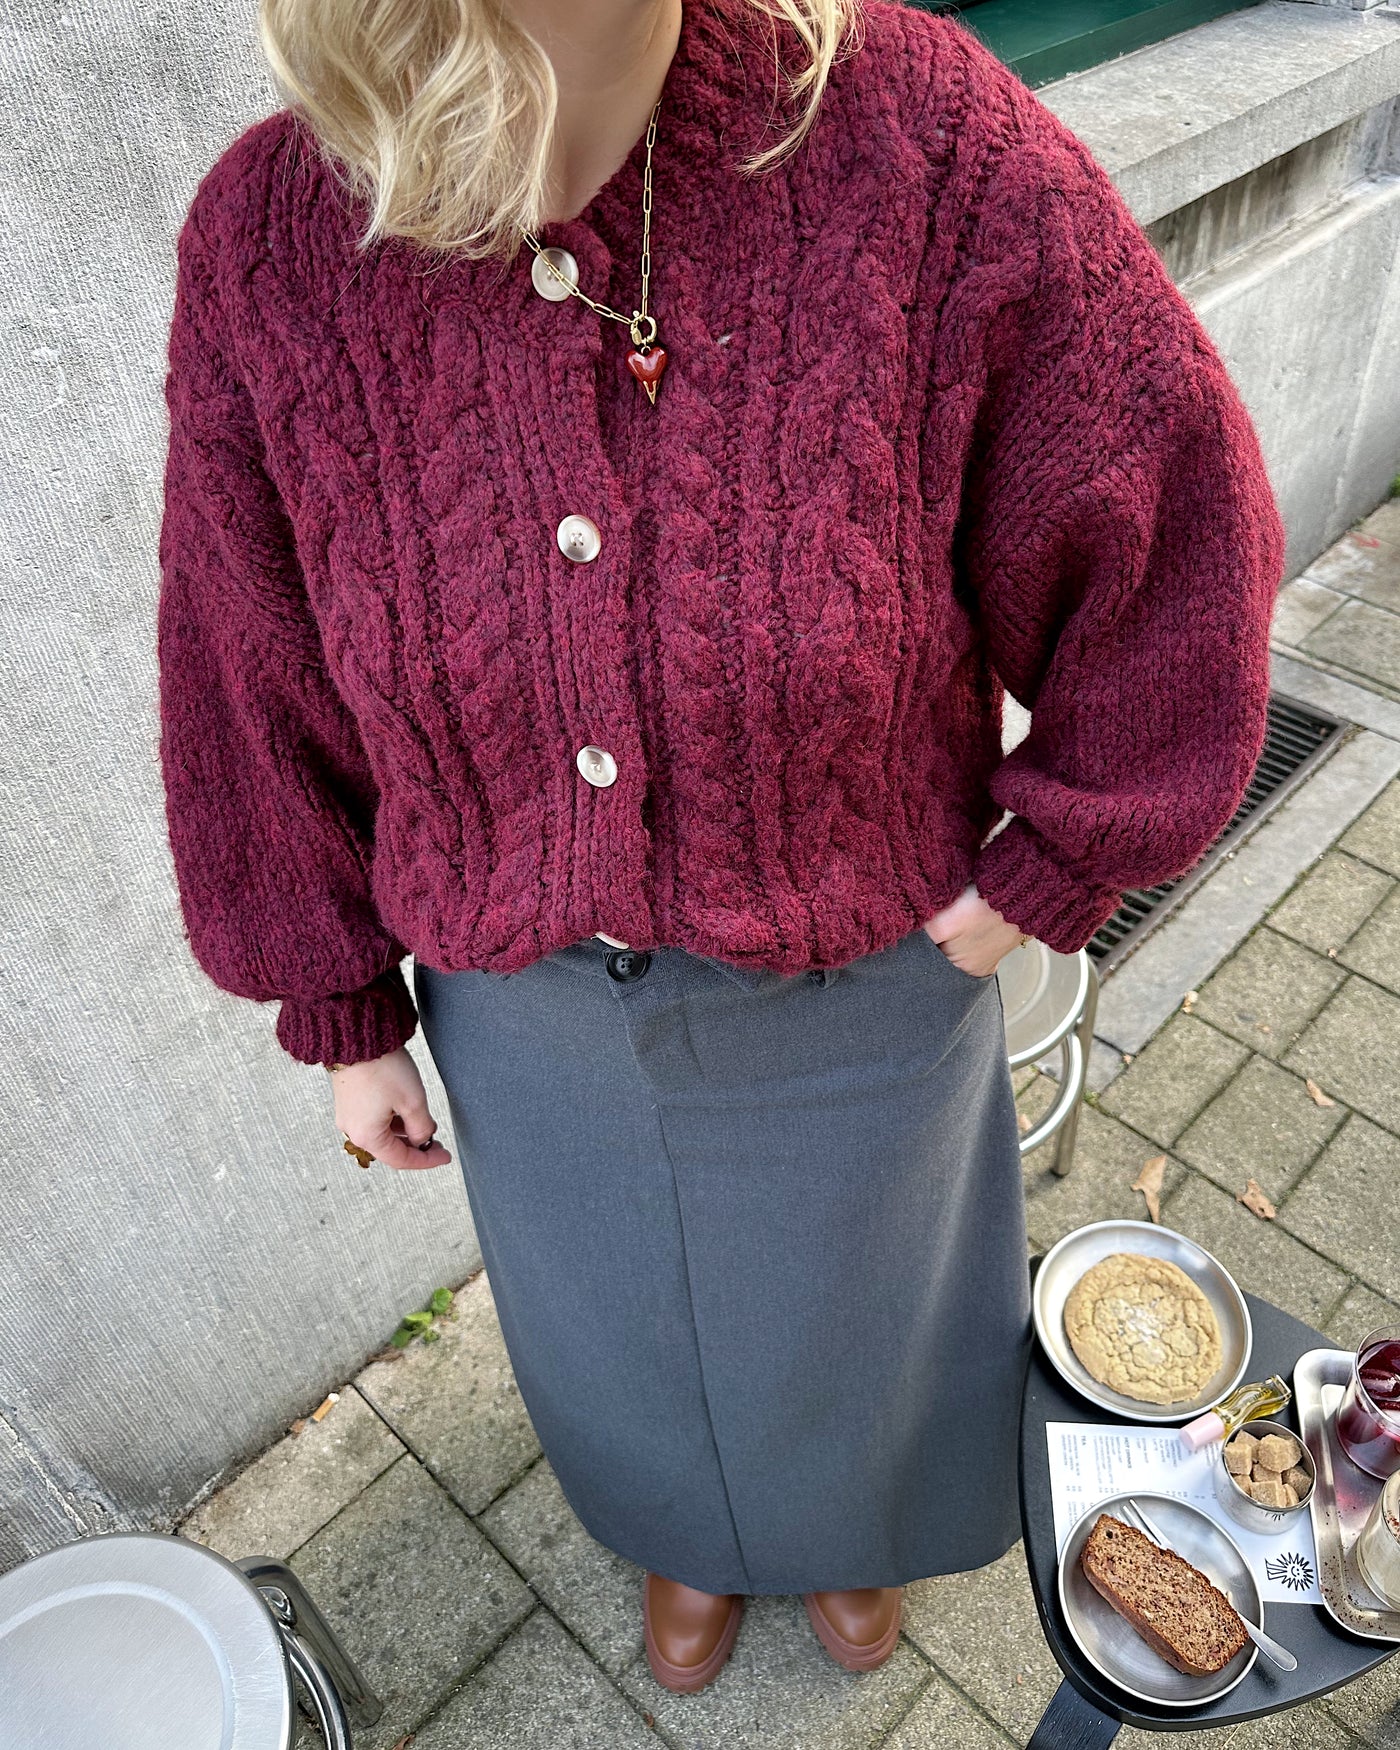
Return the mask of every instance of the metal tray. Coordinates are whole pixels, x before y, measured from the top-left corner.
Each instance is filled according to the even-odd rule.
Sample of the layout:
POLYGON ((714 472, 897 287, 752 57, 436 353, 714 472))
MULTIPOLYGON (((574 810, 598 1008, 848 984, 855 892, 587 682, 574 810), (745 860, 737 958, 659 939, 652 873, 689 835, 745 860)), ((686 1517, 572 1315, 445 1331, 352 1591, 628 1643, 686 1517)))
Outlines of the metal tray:
POLYGON ((1252 1326, 1247 1306, 1237 1283, 1223 1265, 1199 1243, 1169 1228, 1144 1221, 1110 1219, 1089 1224, 1067 1234, 1048 1251, 1038 1267, 1033 1288, 1033 1319, 1035 1331, 1048 1360, 1066 1383, 1097 1407, 1136 1423, 1166 1424, 1186 1422, 1221 1401, 1244 1377, 1252 1349, 1252 1326), (1088 1268, 1115 1252, 1139 1253, 1168 1260, 1182 1269, 1206 1295, 1215 1313, 1221 1334, 1223 1358, 1217 1373, 1193 1399, 1162 1407, 1121 1394, 1093 1378, 1075 1355, 1064 1329, 1064 1306, 1072 1288, 1088 1268))
POLYGON ((1336 1411, 1351 1376, 1353 1353, 1345 1350, 1316 1349, 1303 1353, 1294 1366, 1293 1383, 1301 1436, 1314 1463, 1317 1478, 1309 1501, 1319 1565, 1319 1583, 1326 1610, 1340 1626, 1365 1639, 1400 1643, 1400 1612, 1385 1605, 1363 1584, 1350 1552, 1382 1484, 1352 1462, 1334 1435, 1336 1411))

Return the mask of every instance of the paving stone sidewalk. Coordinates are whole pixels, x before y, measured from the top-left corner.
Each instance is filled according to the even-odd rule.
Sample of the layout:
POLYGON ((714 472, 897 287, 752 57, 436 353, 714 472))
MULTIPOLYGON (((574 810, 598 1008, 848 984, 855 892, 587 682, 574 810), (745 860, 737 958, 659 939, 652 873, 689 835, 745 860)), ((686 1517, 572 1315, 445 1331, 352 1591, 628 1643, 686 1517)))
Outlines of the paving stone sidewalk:
MULTIPOLYGON (((386 1705, 380 1725, 357 1735, 358 1750, 392 1750, 411 1734, 412 1750, 615 1750, 660 1744, 687 1750, 987 1750, 1025 1744, 1059 1680, 1036 1619, 1019 1546, 989 1569, 909 1585, 900 1647, 879 1671, 853 1676, 819 1648, 798 1598, 751 1598, 731 1662, 703 1693, 676 1697, 651 1680, 640 1637, 641 1570, 593 1542, 571 1512, 539 1447, 510 1370, 484 1272, 459 1289, 438 1341, 371 1362, 326 1414, 266 1453, 193 1513, 180 1529, 230 1556, 284 1556, 304 1579, 386 1705)), ((1132 1182, 1149 1158, 1166 1155, 1161 1220, 1205 1243, 1248 1286, 1347 1345, 1400 1309, 1400 779, 1345 829, 1248 937, 1085 1108, 1073 1172, 1056 1179, 1048 1144, 1025 1161, 1028 1229, 1036 1251, 1085 1221, 1146 1213, 1132 1182), (1261 1220, 1237 1200, 1252 1175, 1278 1209, 1261 1220)), ((1281 643, 1384 690, 1400 672, 1380 674, 1400 621, 1400 499, 1391 499, 1285 593, 1276 625, 1281 643)), ((1228 1732, 1172 1734, 1175 1744, 1226 1750, 1400 1750, 1400 1659, 1311 1708, 1228 1732)), ((1020 1108, 1035 1117, 1054 1094, 1047 1075, 1020 1076, 1020 1108)), ((1125 1729, 1117 1744, 1137 1750, 1149 1736, 1125 1729)))

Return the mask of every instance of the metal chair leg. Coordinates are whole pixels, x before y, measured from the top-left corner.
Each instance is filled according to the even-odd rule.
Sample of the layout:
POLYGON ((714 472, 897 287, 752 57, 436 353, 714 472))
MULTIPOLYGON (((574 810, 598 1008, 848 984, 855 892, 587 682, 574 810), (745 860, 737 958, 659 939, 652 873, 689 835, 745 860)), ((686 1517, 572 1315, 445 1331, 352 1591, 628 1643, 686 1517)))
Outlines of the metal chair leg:
POLYGON ((1075 1027, 1075 1036, 1080 1044, 1079 1065, 1080 1085, 1077 1096, 1060 1130, 1052 1167, 1054 1175, 1064 1176, 1071 1171, 1079 1121, 1080 1108, 1089 1066, 1099 990, 1098 975, 1091 961, 1084 1005, 1075 1027))
POLYGON ((307 1643, 295 1631, 283 1630, 282 1641, 289 1664, 311 1698, 326 1750, 353 1750, 353 1736, 342 1698, 331 1681, 324 1665, 310 1654, 307 1643))
MULTIPOLYGON (((234 1563, 261 1591, 288 1644, 289 1660, 311 1693, 326 1725, 325 1708, 333 1698, 327 1697, 314 1669, 308 1669, 306 1654, 323 1669, 357 1725, 370 1727, 380 1719, 384 1705, 372 1692, 294 1571, 281 1561, 265 1557, 247 1557, 234 1563)), ((329 1742, 338 1743, 335 1734, 329 1742)))

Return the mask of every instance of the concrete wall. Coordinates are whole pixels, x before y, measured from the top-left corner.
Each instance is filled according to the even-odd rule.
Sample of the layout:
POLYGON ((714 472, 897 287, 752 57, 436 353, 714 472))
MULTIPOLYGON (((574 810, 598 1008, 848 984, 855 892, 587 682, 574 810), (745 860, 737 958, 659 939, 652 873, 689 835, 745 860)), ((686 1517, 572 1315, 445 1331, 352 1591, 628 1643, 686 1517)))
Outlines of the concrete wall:
POLYGON ((1254 416, 1289 529, 1288 574, 1299 571, 1386 495, 1400 465, 1400 109, 1400 5, 1350 6, 1270 0, 1043 89, 1038 93, 1095 151, 1148 231, 1222 352, 1254 416))
MULTIPOLYGON (((1321 138, 1318 151, 1301 147, 1294 156, 1309 159, 1309 204, 1247 243, 1221 265, 1180 280, 1240 383, 1249 386, 1276 490, 1288 513, 1290 574, 1307 563, 1387 495, 1400 465, 1400 226, 1400 106, 1393 99, 1321 138)), ((1248 214, 1255 196, 1276 191, 1265 171, 1198 203, 1197 224, 1238 203, 1237 216, 1248 214)))
POLYGON ((253 49, 251 0, 175 6, 134 0, 9 0, 0 45, 6 271, 0 284, 0 464, 5 635, 0 645, 0 692, 5 702, 0 1008, 0 1565, 91 1528, 161 1523, 232 1459, 256 1451, 354 1369, 439 1282, 458 1283, 478 1258, 459 1172, 362 1172, 338 1147, 325 1075, 286 1060, 272 1038, 273 1010, 223 996, 198 973, 183 943, 164 836, 158 771, 153 625, 164 410, 161 394, 176 230, 199 174, 231 137, 272 103, 253 49))
MULTIPOLYGON (((0 1175, 0 1566, 90 1529, 167 1523, 225 1466, 253 1454, 354 1368, 437 1282, 459 1282, 478 1258, 457 1169, 414 1175, 359 1172, 338 1149, 324 1078, 289 1062, 272 1040, 272 1013, 215 991, 184 950, 165 844, 157 770, 153 630, 163 413, 161 393, 175 231, 201 169, 270 101, 251 42, 251 0, 184 7, 119 0, 10 0, 0 62, 7 137, 1 185, 11 269, 0 286, 4 594, 4 882, 0 1017, 0 1175)), ((1400 335, 1393 99, 1400 86, 1400 13, 1273 1, 1040 92, 1092 145, 1184 276, 1257 417, 1291 528, 1295 571, 1380 497, 1400 462, 1400 407, 1393 393, 1400 335)), ((420 1041, 414 1045, 446 1134, 445 1106, 420 1041)))

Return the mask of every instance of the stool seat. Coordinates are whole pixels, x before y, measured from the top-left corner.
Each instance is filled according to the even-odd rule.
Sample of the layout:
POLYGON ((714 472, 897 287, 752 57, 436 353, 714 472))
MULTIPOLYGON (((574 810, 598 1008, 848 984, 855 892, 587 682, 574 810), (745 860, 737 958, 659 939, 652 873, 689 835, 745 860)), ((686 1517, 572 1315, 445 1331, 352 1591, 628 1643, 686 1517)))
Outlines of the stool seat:
POLYGON ((1056 1048, 1060 1051, 1059 1092, 1047 1113, 1021 1136, 1020 1147, 1024 1157, 1059 1132, 1052 1171, 1061 1176, 1070 1170, 1077 1133, 1079 1109, 1086 1082, 1098 993, 1098 977, 1086 949, 1073 954, 1061 954, 1032 939, 1002 957, 996 972, 1002 1006, 1006 1048, 1012 1071, 1038 1062, 1056 1048))
POLYGON ((1034 939, 1006 954, 996 970, 1003 1004, 1007 1051, 1013 1068, 1019 1068, 1047 1054, 1074 1027, 1086 1004, 1093 972, 1086 951, 1070 955, 1057 953, 1034 939))
POLYGON ((291 1743, 294 1699, 278 1630, 256 1586, 239 1568, 216 1553, 179 1536, 130 1531, 90 1537, 35 1557, 0 1577, 0 1741, 33 1750, 153 1750, 178 1743, 180 1750, 283 1750, 291 1743))

